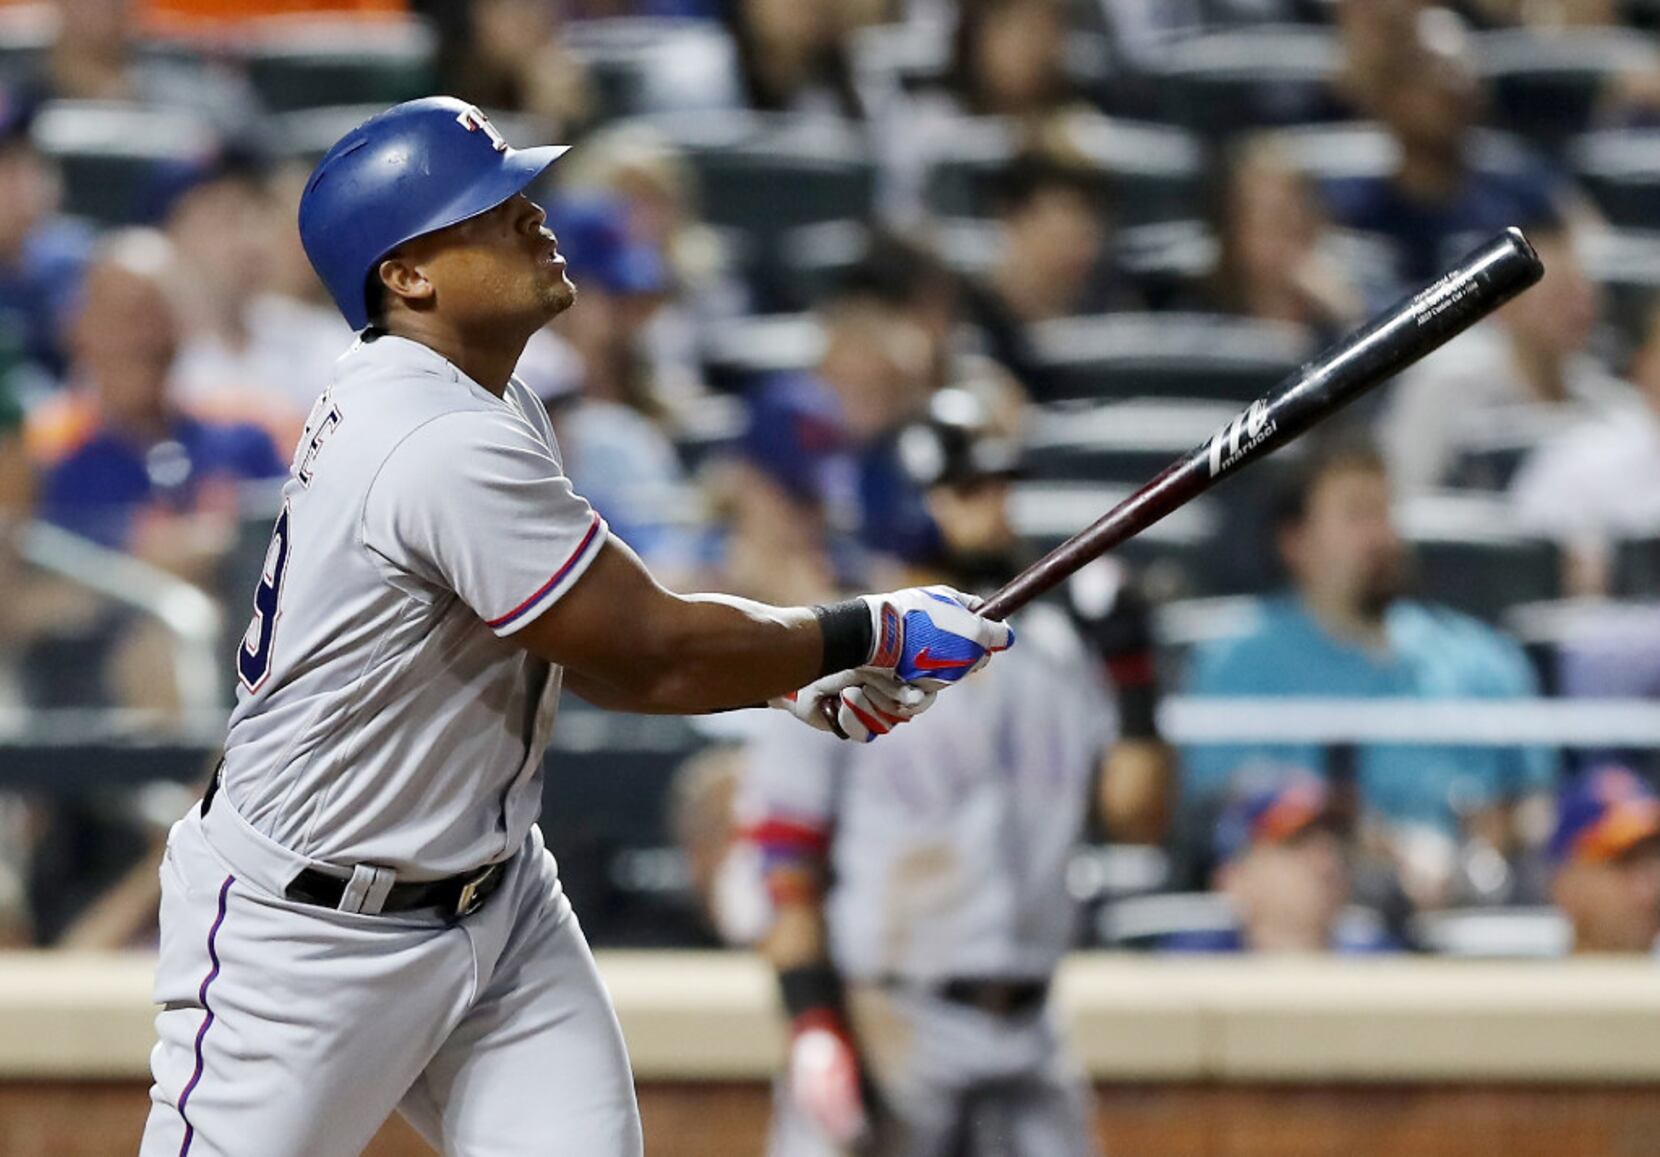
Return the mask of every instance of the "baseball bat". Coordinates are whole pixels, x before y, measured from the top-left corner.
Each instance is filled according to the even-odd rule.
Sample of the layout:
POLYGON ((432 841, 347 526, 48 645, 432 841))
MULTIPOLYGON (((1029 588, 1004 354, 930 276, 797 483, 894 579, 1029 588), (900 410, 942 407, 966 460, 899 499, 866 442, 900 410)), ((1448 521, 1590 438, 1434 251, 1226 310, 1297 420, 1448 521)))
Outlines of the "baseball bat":
MULTIPOLYGON (((1533 285, 1544 275, 1544 265, 1521 231, 1513 226, 1473 251, 1454 268, 1418 292, 1409 295, 1343 339, 1254 402, 1200 446, 1187 453, 1079 533, 1060 544, 995 592, 979 609, 986 617, 1003 620, 1066 579, 1087 563, 1139 533, 1213 487, 1221 478, 1273 452, 1371 389, 1426 356, 1533 285)), ((827 698, 820 706, 826 721, 837 731, 835 704, 827 698)))
POLYGON ((1273 452, 1382 382, 1405 369, 1538 282, 1544 272, 1542 261, 1519 229, 1512 227, 1482 245, 1436 281, 1403 299, 1320 355, 1252 404, 1207 441, 1179 459, 1085 529, 1047 553, 992 595, 980 610, 985 616, 1002 620, 1069 577, 1088 562, 1139 533, 1213 487, 1220 479, 1273 452))

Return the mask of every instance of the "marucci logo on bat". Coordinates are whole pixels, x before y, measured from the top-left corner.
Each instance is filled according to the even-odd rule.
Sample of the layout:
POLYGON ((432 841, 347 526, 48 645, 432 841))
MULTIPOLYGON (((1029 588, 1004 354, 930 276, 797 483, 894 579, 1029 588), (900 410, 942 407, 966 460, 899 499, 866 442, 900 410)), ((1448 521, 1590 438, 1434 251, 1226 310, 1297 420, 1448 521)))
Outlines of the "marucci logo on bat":
POLYGON ((1276 431, 1277 425, 1270 419, 1266 402, 1259 399, 1214 435, 1208 444, 1208 462, 1210 476, 1214 478, 1227 469, 1276 431))

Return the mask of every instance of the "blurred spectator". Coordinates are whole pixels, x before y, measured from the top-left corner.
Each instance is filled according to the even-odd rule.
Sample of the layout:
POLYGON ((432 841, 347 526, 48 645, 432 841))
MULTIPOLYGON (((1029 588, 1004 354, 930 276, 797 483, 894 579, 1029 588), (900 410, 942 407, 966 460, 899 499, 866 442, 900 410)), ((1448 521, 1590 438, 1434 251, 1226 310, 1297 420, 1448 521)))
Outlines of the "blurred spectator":
POLYGON ((195 114, 209 123, 227 140, 253 140, 260 129, 259 101, 244 77, 222 63, 200 54, 141 54, 140 6, 132 0, 53 0, 58 19, 55 38, 42 68, 24 79, 23 86, 33 100, 56 99, 126 102, 162 107, 195 114))
POLYGON ((542 139, 567 140, 577 135, 594 114, 594 99, 587 69, 566 47, 561 36, 560 5, 549 0, 474 0, 459 4, 444 0, 425 0, 416 6, 436 24, 440 45, 439 74, 442 90, 492 111, 525 113, 536 120, 542 139))
POLYGON ((698 218, 696 177, 686 160, 665 137, 647 124, 629 123, 604 128, 587 137, 558 170, 561 193, 578 199, 615 198, 625 209, 627 235, 638 244, 657 250, 665 267, 665 295, 642 333, 657 377, 655 391, 663 405, 678 416, 704 396, 699 357, 702 332, 709 324, 741 315, 749 310, 748 290, 730 268, 719 236, 698 218))
POLYGON ((1632 390, 1609 373, 1586 349, 1600 314, 1600 295, 1575 251, 1572 232, 1559 219, 1533 227, 1528 234, 1547 266, 1543 281, 1503 309, 1494 320, 1463 335, 1400 377, 1391 390, 1379 432, 1397 485, 1406 494, 1457 484, 1461 451, 1502 437, 1507 445, 1530 445, 1577 419, 1598 415, 1628 422, 1637 402, 1632 390))
POLYGON ((948 88, 962 114, 1037 119, 1080 103, 1080 96, 1065 70, 1066 22, 1061 0, 962 0, 955 30, 948 88))
POLYGON ((1217 267, 1208 288, 1208 304, 1221 311, 1260 320, 1291 323, 1305 328, 1321 346, 1340 336, 1364 311, 1364 304, 1339 267, 1320 246, 1327 225, 1310 179, 1291 165, 1271 136, 1257 136, 1236 144, 1224 174, 1217 232, 1220 244, 1217 267))
POLYGON ((1340 226, 1378 235, 1393 246, 1397 289, 1416 288, 1440 275, 1477 242, 1507 226, 1546 220, 1564 210, 1568 191, 1563 179, 1516 145, 1473 135, 1484 99, 1462 24, 1446 9, 1426 8, 1415 22, 1416 42, 1384 59, 1380 82, 1362 81, 1363 111, 1382 123, 1399 147, 1399 162, 1391 175, 1329 179, 1323 189, 1331 216, 1340 226))
POLYGON ((857 6, 829 2, 802 3, 797 0, 722 0, 723 16, 737 46, 739 63, 749 106, 756 110, 804 113, 862 119, 867 111, 855 83, 848 47, 849 15, 857 6))
POLYGON ((1660 800, 1642 780, 1624 767, 1605 765, 1583 772, 1564 789, 1559 802, 1558 821, 1548 848, 1553 865, 1552 896, 1572 927, 1575 953, 1651 954, 1660 931, 1660 800))
POLYGON ((549 221, 581 296, 582 309, 568 312, 556 326, 582 365, 581 393, 547 398, 569 470, 593 505, 605 515, 614 532, 643 556, 661 580, 673 586, 689 579, 694 565, 693 545, 686 528, 694 494, 661 422, 665 415, 644 334, 670 289, 668 270, 657 247, 631 237, 625 208, 611 199, 570 200, 555 206, 549 221))
POLYGON ((1375 929, 1347 925, 1339 920, 1352 895, 1352 875, 1341 827, 1324 783, 1307 772, 1293 772, 1269 782, 1255 782, 1248 774, 1228 801, 1213 834, 1214 888, 1228 898, 1239 923, 1226 931, 1177 933, 1161 942, 1162 950, 1189 952, 1339 953, 1350 954, 1390 951, 1397 947, 1375 929))
MULTIPOLYGON (((1389 478, 1379 454, 1361 442, 1330 442, 1303 465, 1278 514, 1277 547, 1293 583, 1290 593, 1262 603, 1253 626, 1237 638, 1200 647, 1193 657, 1190 690, 1198 696, 1313 696, 1355 698, 1511 698, 1535 694, 1533 673, 1519 646, 1489 628, 1449 609, 1405 599, 1408 555, 1391 517, 1389 478)), ((1522 801, 1548 790, 1552 770, 1546 753, 1535 749, 1471 748, 1377 744, 1359 748, 1354 769, 1360 805, 1390 830, 1396 849, 1443 847, 1448 860, 1405 865, 1416 900, 1433 904, 1450 878, 1455 840, 1473 835, 1508 855, 1518 843, 1514 814, 1522 801), (1439 840, 1439 844, 1415 839, 1420 831, 1439 840)), ((1261 759, 1325 768, 1325 755, 1314 745, 1206 745, 1187 752, 1184 783, 1188 806, 1203 808, 1245 764, 1261 759)))
POLYGON ((54 166, 35 146, 31 133, 35 109, 17 94, 0 94, 0 358, 9 364, 21 357, 54 379, 64 371, 63 334, 92 243, 90 229, 59 214, 60 186, 54 166))
POLYGON ((999 260, 982 280, 967 284, 963 302, 964 315, 979 334, 987 354, 1010 371, 1035 401, 1045 401, 1050 395, 1048 376, 1033 344, 1029 327, 1037 322, 1112 308, 1133 308, 1137 303, 1132 292, 1115 278, 1101 275, 1113 232, 1102 174, 1081 165, 1042 154, 1029 154, 1013 162, 1001 178, 999 260))
POLYGON ((1338 0, 1333 7, 1344 57, 1332 84, 1333 112, 1348 112, 1337 119, 1364 120, 1387 85, 1400 79, 1396 64, 1411 53, 1419 39, 1418 23, 1430 0, 1338 0))
POLYGON ((1657 301, 1646 341, 1633 361, 1630 373, 1644 404, 1595 413, 1541 444, 1521 467, 1509 490, 1519 519, 1526 527, 1558 540, 1575 558, 1572 589, 1582 593, 1606 593, 1613 543, 1621 537, 1649 537, 1660 533, 1660 305, 1657 301))
POLYGON ((256 422, 286 451, 295 442, 314 401, 331 380, 334 362, 351 345, 352 335, 334 309, 296 299, 279 278, 314 294, 315 275, 302 276, 293 263, 303 257, 294 223, 300 182, 290 177, 279 200, 265 164, 255 158, 232 155, 187 175, 167 214, 166 229, 176 257, 171 293, 180 321, 181 343, 173 378, 180 399, 201 416, 256 422))
POLYGON ((28 418, 28 442, 40 476, 40 516, 108 547, 123 549, 193 582, 210 583, 237 514, 239 482, 281 477, 287 471, 268 435, 255 426, 211 423, 192 416, 172 397, 170 376, 179 341, 168 294, 172 274, 170 246, 160 235, 134 230, 106 241, 87 275, 82 305, 71 335, 70 390, 36 408, 28 418))

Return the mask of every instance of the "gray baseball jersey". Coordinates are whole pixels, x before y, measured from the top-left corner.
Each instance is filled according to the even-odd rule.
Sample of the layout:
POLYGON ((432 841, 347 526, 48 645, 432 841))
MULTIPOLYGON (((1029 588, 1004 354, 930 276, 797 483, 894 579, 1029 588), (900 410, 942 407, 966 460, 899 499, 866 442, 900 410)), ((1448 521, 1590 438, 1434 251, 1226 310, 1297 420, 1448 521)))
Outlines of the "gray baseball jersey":
POLYGON ((312 861, 385 866, 406 880, 443 877, 507 857, 520 847, 540 808, 542 758, 554 724, 562 672, 507 639, 568 591, 599 552, 607 533, 603 522, 567 481, 545 410, 516 378, 499 399, 424 345, 385 335, 352 347, 311 414, 295 455, 248 631, 238 653, 240 688, 226 743, 223 792, 258 832, 312 861))
POLYGON ((1076 910, 1064 884, 1067 860, 1082 834, 1100 757, 1116 730, 1116 715, 1096 664, 1061 613, 1040 605, 1016 619, 1021 644, 941 697, 925 717, 868 745, 848 746, 781 715, 766 721, 750 750, 738 807, 747 826, 774 821, 831 831, 830 863, 834 884, 825 901, 833 961, 849 978, 1047 977, 1072 942, 1076 910))
MULTIPOLYGON (((1116 731, 1116 714, 1096 664, 1062 613, 1039 605, 1018 617, 1019 645, 941 696, 926 716, 866 746, 844 745, 783 718, 768 724, 749 752, 739 806, 751 829, 819 830, 828 834, 832 885, 824 903, 831 958, 848 981, 849 1015, 865 1074, 878 1092, 872 1157, 924 1157, 945 1152, 1039 1157, 1092 1157, 1088 1096, 1056 1024, 1043 1010, 1003 1017, 951 1002, 935 990, 948 978, 1046 980, 1074 939, 1076 907, 1066 888, 1067 859, 1082 835, 1101 756, 1116 731)), ((779 1084, 767 1157, 834 1157, 840 1151, 820 1134, 779 1084)))
POLYGON ((544 1154, 555 1144, 598 1157, 640 1157, 640 1123, 621 1031, 534 820, 540 805, 540 763, 553 726, 561 672, 506 638, 568 591, 602 548, 606 527, 566 480, 543 408, 517 380, 498 399, 423 345, 384 336, 348 351, 311 415, 292 467, 238 662, 242 687, 230 727, 221 793, 174 826, 163 863, 152 1108, 140 1150, 143 1157, 352 1157, 397 1108, 436 1146, 457 1157, 544 1154), (507 860, 498 892, 463 919, 435 909, 379 911, 392 881, 441 877, 507 860), (288 897, 300 872, 352 870, 337 910, 288 897))

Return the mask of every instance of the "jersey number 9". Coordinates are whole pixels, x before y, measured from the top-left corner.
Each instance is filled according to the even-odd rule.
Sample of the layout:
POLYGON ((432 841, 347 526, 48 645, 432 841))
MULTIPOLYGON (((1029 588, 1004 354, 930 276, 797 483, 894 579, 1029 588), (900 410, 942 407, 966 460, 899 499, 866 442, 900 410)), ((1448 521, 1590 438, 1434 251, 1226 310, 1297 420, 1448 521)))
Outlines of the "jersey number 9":
POLYGON ((280 614, 281 585, 285 574, 289 545, 289 509, 286 503, 276 522, 266 556, 261 580, 255 591, 253 616, 238 652, 239 681, 251 692, 257 691, 270 673, 275 628, 280 614))

